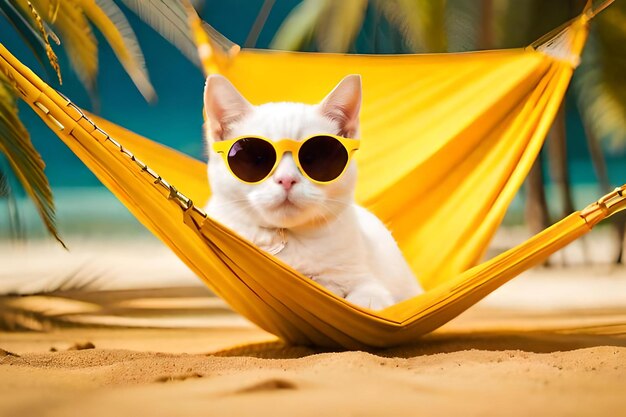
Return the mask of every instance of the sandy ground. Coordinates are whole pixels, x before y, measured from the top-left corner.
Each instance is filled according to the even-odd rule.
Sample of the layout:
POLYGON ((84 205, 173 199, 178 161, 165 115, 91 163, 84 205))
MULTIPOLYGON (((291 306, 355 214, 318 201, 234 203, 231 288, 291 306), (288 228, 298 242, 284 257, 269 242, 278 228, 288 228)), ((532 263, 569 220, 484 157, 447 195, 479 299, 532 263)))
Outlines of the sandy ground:
POLYGON ((268 335, 254 329, 182 330, 68 330, 43 334, 2 334, 2 345, 13 350, 0 358, 0 416, 56 416, 79 415, 102 416, 136 416, 140 413, 153 416, 248 415, 314 416, 325 415, 376 416, 453 415, 547 415, 552 416, 623 415, 626 404, 626 341, 622 335, 601 335, 552 331, 506 331, 499 329, 472 331, 462 326, 441 331, 426 338, 419 345, 374 352, 320 352, 313 349, 282 346, 268 335), (96 348, 81 350, 64 350, 89 340, 96 348), (236 348, 222 349, 242 342, 253 342, 236 348))
MULTIPOLYGON (((0 328, 0 407, 0 416, 240 416, 413 416, 417 415, 520 416, 626 416, 626 269, 595 266, 586 268, 534 270, 512 281, 470 310, 415 345, 368 352, 323 351, 312 348, 287 346, 239 317, 174 264, 160 260, 149 269, 163 277, 158 288, 141 294, 129 289, 147 281, 127 281, 142 276, 131 256, 99 252, 99 263, 85 256, 73 259, 75 263, 57 260, 60 266, 73 270, 72 281, 50 266, 55 256, 32 266, 31 277, 51 276, 53 281, 35 283, 61 290, 47 295, 0 297, 0 328), (173 290, 167 286, 173 282, 195 284, 173 290), (188 280, 167 281, 173 274, 188 280), (114 269, 100 269, 109 263, 114 269)), ((3 269, 5 288, 19 288, 9 267, 3 269)), ((5 255, 5 265, 18 268, 20 263, 5 255)))
MULTIPOLYGON (((582 271, 574 279, 579 290, 552 298, 552 303, 531 309, 523 297, 514 296, 544 287, 551 290, 565 271, 533 272, 513 289, 496 294, 415 345, 372 352, 328 352, 305 347, 286 347, 272 336, 244 322, 233 313, 222 313, 206 320, 204 327, 151 329, 139 328, 96 328, 84 325, 41 332, 0 332, 0 416, 136 416, 140 413, 152 416, 239 415, 262 416, 373 416, 458 415, 481 416, 520 415, 571 416, 602 415, 613 416, 626 414, 626 310, 623 271, 585 279, 582 271), (589 293, 598 302, 602 295, 590 291, 596 279, 605 290, 606 302, 593 308, 572 294, 589 293)), ((207 302, 202 306, 197 301, 191 304, 207 310, 220 304, 207 302)))

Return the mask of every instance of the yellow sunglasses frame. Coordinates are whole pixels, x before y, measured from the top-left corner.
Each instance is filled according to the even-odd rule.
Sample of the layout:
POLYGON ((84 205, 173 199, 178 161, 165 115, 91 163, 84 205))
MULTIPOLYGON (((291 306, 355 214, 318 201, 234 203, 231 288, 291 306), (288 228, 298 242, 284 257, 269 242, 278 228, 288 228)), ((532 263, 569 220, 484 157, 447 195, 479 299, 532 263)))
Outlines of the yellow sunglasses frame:
POLYGON ((343 175, 350 164, 354 152, 359 149, 360 144, 360 140, 329 134, 315 134, 302 140, 282 139, 278 141, 274 141, 268 138, 256 135, 246 135, 223 141, 217 141, 213 143, 213 150, 217 153, 221 155, 227 167, 233 176, 243 183, 252 185, 261 183, 271 176, 274 172, 285 153, 291 152, 294 161, 301 174, 314 183, 323 185, 332 183, 338 180, 343 175), (308 175, 302 167, 299 160, 298 153, 302 145, 309 140, 320 136, 327 137, 331 137, 339 141, 344 147, 348 154, 348 159, 342 171, 335 179, 328 181, 319 181, 312 178, 308 175), (228 155, 233 145, 239 140, 248 138, 259 139, 269 143, 275 149, 276 155, 276 160, 272 168, 266 176, 260 180, 255 182, 251 182, 245 181, 237 176, 231 169, 228 159, 228 155))

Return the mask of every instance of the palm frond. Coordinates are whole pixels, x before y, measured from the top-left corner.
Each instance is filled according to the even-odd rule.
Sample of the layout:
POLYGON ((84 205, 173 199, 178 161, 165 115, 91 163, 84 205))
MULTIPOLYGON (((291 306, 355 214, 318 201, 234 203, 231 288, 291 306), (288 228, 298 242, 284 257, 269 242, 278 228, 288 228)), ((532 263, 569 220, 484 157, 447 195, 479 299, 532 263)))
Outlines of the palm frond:
POLYGON ((305 0, 292 10, 277 32, 271 44, 276 49, 298 50, 303 49, 310 43, 311 39, 315 39, 318 49, 325 52, 346 52, 352 44, 361 29, 368 5, 368 0, 355 0, 338 2, 329 0, 305 0))
POLYGON ((233 42, 218 31, 205 21, 201 21, 201 25, 203 29, 210 38, 212 44, 217 46, 227 53, 238 47, 238 45, 233 42))
POLYGON ((444 52, 447 48, 447 38, 445 32, 445 20, 446 0, 377 0, 375 4, 377 9, 384 15, 386 19, 397 27, 408 46, 414 51, 419 52, 444 52))
MULTIPOLYGON (((279 49, 298 50, 305 49, 314 38, 319 50, 329 52, 344 52, 348 50, 361 30, 370 1, 364 0, 338 1, 322 0, 304 0, 292 10, 277 32, 270 46, 279 49)), ((422 52, 442 52, 447 50, 446 17, 446 0, 373 0, 372 4, 378 13, 397 28, 403 40, 411 50, 422 52)))
POLYGON ((479 34, 477 28, 479 28, 481 23, 481 7, 477 7, 476 2, 469 2, 462 0, 448 0, 446 10, 445 25, 447 36, 447 50, 451 52, 468 51, 477 49, 479 34))
POLYGON ((270 45, 271 48, 283 50, 302 50, 310 42, 317 23, 324 14, 329 4, 329 0, 305 0, 296 6, 285 19, 276 33, 270 45))
POLYGON ((623 52, 623 46, 626 42, 626 4, 622 2, 616 2, 592 22, 592 31, 581 65, 575 74, 574 83, 577 92, 579 105, 585 122, 597 137, 614 150, 623 150, 626 146, 626 85, 623 78, 626 73, 626 57, 623 52))
POLYGON ((147 101, 152 101, 156 98, 156 94, 148 76, 144 57, 135 34, 125 16, 116 4, 111 0, 81 0, 80 3, 86 16, 98 29, 106 39, 126 71, 129 75, 138 89, 147 101))
MULTIPOLYGON (((97 42, 90 25, 82 9, 78 3, 73 1, 62 1, 57 16, 53 26, 57 31, 72 66, 81 82, 93 96, 96 90, 96 79, 98 72, 98 49, 97 42)), ((46 0, 35 0, 44 3, 46 0)))
POLYGON ((362 27, 368 5, 368 0, 352 0, 350 1, 330 2, 322 18, 318 20, 315 37, 320 50, 327 52, 346 52, 350 47, 354 41, 362 27))
MULTIPOLYGON (((45 70, 49 69, 45 62, 48 62, 55 72, 60 83, 62 79, 57 57, 48 41, 48 37, 51 33, 45 25, 32 5, 29 8, 29 12, 21 8, 16 6, 8 0, 0 1, 0 11, 12 25, 26 44, 32 51, 37 59, 45 70)), ((53 40, 56 40, 56 36, 53 36, 53 40)))
POLYGON ((59 9, 60 11, 61 0, 49 0, 48 16, 48 20, 53 23, 55 22, 58 15, 59 9))
MULTIPOLYGON (((19 240, 24 239, 25 235, 24 225, 23 225, 19 211, 17 202, 8 177, 6 173, 4 164, 0 164, 0 199, 6 200, 8 227, 9 236, 13 239, 19 240)), ((0 162, 4 162, 4 158, 1 159, 0 162)))
POLYGON ((161 35, 180 50, 190 61, 199 66, 199 61, 195 45, 187 20, 187 15, 184 6, 180 0, 121 0, 124 4, 161 35))
POLYGON ((18 111, 16 103, 16 90, 8 77, 0 72, 0 153, 4 154, 12 170, 35 205, 48 231, 62 244, 55 225, 55 212, 51 189, 44 172, 44 164, 39 154, 33 146, 28 133, 18 117, 18 111))
MULTIPOLYGON (((512 0, 501 0, 492 4, 492 19, 493 43, 492 47, 499 48, 522 47, 535 40, 529 34, 530 29, 534 24, 533 20, 535 17, 532 11, 536 8, 535 4, 542 0, 532 0, 523 2, 512 0)), ((482 24, 486 24, 489 22, 478 22, 482 24)))
MULTIPOLYGON (((43 40, 44 40, 46 54, 49 61, 56 73, 60 84, 62 80, 58 59, 51 46, 48 39, 48 32, 45 24, 39 13, 36 9, 31 2, 27 2, 28 4, 29 11, 33 19, 34 23, 36 27, 39 31, 43 40)), ((58 41, 55 35, 55 39, 58 41)))
MULTIPOLYGON (((80 4, 76 1, 62 1, 60 5, 53 24, 50 20, 46 21, 56 30, 68 56, 71 65, 80 80, 93 97, 96 90, 96 78, 98 70, 98 57, 97 42, 80 4)), ((23 10, 28 11, 32 8, 36 10, 47 10, 52 6, 48 0, 13 0, 23 10)), ((41 18, 47 20, 48 16, 43 14, 41 18)))
POLYGON ((22 9, 18 8, 9 0, 0 1, 0 12, 4 15, 8 22, 12 24, 19 34, 31 49, 35 49, 36 46, 40 46, 41 48, 45 48, 45 41, 42 35, 35 25, 31 15, 25 13, 22 9))

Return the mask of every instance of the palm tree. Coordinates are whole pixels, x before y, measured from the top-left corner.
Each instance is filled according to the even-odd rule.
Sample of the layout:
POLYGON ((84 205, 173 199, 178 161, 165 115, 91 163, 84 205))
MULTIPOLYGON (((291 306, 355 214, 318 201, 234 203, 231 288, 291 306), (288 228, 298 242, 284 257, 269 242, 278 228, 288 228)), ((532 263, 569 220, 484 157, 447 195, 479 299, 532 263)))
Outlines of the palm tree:
MULTIPOLYGON (((143 55, 133 30, 119 5, 113 0, 0 0, 0 15, 6 19, 29 47, 44 69, 62 84, 62 72, 55 50, 59 46, 63 46, 72 68, 93 99, 96 99, 96 80, 99 68, 97 43, 94 30, 98 30, 114 52, 127 73, 146 100, 153 101, 157 96, 150 82, 143 55)), ((44 163, 30 140, 28 131, 19 119, 16 88, 6 74, 0 73, 0 153, 4 155, 11 169, 28 195, 34 203, 48 231, 62 244, 55 223, 54 203, 49 183, 43 171, 44 163)), ((131 10, 173 44, 192 61, 197 62, 195 47, 188 28, 183 0, 122 0, 123 5, 131 10)), ((5 174, 0 171, 0 197, 11 195, 5 174)))

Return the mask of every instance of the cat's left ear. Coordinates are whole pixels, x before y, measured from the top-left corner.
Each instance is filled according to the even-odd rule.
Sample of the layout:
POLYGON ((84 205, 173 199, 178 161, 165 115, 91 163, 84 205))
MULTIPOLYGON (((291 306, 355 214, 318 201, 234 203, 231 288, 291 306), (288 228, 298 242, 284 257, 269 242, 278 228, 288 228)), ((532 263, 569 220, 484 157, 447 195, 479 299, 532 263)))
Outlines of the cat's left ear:
POLYGON ((321 111, 323 115, 337 121, 340 129, 339 134, 345 137, 354 138, 358 135, 359 125, 359 113, 361 105, 362 91, 360 75, 353 74, 345 77, 328 95, 319 105, 321 111))

